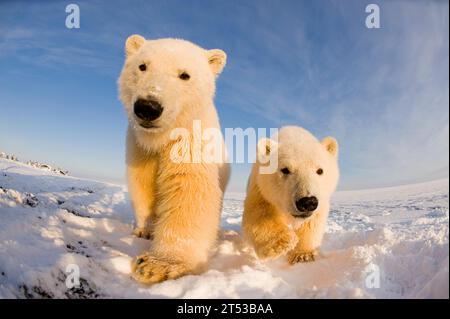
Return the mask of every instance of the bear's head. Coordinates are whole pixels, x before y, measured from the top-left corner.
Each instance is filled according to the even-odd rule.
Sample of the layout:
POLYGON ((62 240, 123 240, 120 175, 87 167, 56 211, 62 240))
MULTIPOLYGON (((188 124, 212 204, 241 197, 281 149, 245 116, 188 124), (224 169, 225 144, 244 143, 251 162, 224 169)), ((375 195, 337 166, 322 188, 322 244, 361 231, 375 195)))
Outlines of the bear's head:
POLYGON ((260 173, 258 167, 263 164, 257 162, 256 183, 263 197, 272 204, 289 215, 304 220, 323 208, 328 209, 330 198, 336 187, 339 178, 338 159, 338 143, 333 137, 327 137, 320 141, 315 138, 311 133, 302 128, 293 126, 288 126, 280 129, 278 133, 270 139, 261 139, 258 143, 258 158, 269 155, 277 156, 278 166, 276 171, 268 174, 260 173))
MULTIPOLYGON (((222 70, 226 62, 226 54, 220 49, 206 50, 190 42, 177 39, 167 39, 147 40, 139 35, 132 35, 126 41, 125 47, 126 59, 119 80, 119 94, 128 116, 130 124, 139 140, 145 140, 145 144, 157 143, 160 147, 168 137, 171 129, 179 127, 187 127, 192 126, 192 120, 202 112, 202 108, 209 107, 212 103, 215 91, 215 78, 222 70)), ((153 145, 146 145, 151 149, 153 145)))

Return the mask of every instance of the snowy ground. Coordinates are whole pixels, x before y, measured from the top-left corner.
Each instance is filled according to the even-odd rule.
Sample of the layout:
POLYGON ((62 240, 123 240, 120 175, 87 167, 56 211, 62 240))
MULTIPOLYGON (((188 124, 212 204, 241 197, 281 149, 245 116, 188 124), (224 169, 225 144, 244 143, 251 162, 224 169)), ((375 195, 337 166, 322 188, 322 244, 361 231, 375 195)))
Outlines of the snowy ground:
POLYGON ((150 246, 150 241, 136 238, 131 234, 133 217, 125 187, 63 176, 5 159, 0 159, 0 297, 7 298, 167 298, 417 298, 449 298, 449 184, 448 179, 427 183, 391 188, 336 193, 333 203, 322 253, 316 262, 290 266, 282 259, 269 262, 259 262, 251 250, 242 242, 239 234, 242 209, 242 194, 228 194, 224 204, 220 239, 208 271, 198 276, 188 276, 149 287, 136 283, 129 275, 130 259, 150 246), (70 264, 79 265, 81 275, 81 288, 66 289, 66 267, 70 264))

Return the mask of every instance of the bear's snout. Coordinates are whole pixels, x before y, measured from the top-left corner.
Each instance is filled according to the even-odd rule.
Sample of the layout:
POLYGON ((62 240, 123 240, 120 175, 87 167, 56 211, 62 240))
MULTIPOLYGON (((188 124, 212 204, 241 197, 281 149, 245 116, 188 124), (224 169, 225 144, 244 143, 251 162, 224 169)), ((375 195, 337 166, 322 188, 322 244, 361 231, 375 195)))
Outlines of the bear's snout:
MULTIPOLYGON (((163 108, 159 102, 153 99, 138 99, 134 104, 134 112, 137 117, 145 122, 151 122, 159 118, 163 112, 163 108)), ((141 125, 145 126, 145 123, 141 123, 141 125)))
POLYGON ((300 215, 298 216, 300 217, 307 217, 311 216, 313 211, 317 209, 318 205, 318 199, 314 196, 310 196, 312 197, 303 197, 297 200, 295 204, 298 211, 305 213, 300 215))

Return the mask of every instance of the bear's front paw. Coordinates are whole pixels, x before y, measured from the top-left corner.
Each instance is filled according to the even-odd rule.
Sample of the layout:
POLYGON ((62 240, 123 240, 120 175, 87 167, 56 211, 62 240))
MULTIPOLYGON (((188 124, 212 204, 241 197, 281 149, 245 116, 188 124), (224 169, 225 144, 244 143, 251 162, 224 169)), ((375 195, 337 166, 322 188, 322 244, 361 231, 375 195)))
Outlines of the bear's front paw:
POLYGON ((187 266, 183 262, 171 261, 161 258, 156 257, 149 254, 144 254, 137 257, 132 263, 132 276, 138 281, 146 284, 150 284, 159 282, 170 279, 174 279, 186 274, 189 270, 187 266))
POLYGON ((290 264, 294 264, 300 262, 310 262, 315 261, 315 259, 318 254, 318 249, 306 252, 291 252, 288 256, 288 260, 290 264))
POLYGON ((133 234, 138 237, 141 238, 147 239, 151 239, 153 238, 153 234, 151 230, 152 229, 146 228, 137 227, 133 230, 133 234))
POLYGON ((263 259, 272 259, 286 253, 291 250, 296 246, 298 239, 294 232, 280 232, 258 248, 256 250, 258 256, 263 259))

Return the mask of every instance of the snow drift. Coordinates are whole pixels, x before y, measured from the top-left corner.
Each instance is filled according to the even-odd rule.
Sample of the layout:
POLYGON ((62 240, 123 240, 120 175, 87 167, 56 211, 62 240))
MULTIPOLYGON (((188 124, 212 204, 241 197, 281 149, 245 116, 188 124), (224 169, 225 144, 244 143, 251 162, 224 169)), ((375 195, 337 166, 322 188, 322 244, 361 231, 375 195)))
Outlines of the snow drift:
POLYGON ((0 159, 0 297, 5 298, 449 298, 449 208, 449 179, 399 187, 359 191, 338 192, 334 197, 321 254, 316 262, 289 266, 283 258, 267 262, 258 261, 250 248, 243 243, 239 234, 243 203, 243 194, 226 194, 222 216, 222 230, 208 270, 200 275, 191 275, 150 286, 138 284, 130 276, 130 262, 133 257, 149 247, 152 242, 132 236, 133 215, 125 187, 116 185, 74 178, 5 159, 0 159), (66 285, 68 265, 77 265, 80 270, 80 286, 69 289, 66 285))

